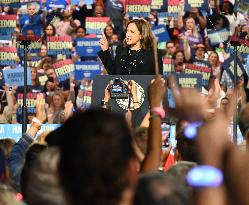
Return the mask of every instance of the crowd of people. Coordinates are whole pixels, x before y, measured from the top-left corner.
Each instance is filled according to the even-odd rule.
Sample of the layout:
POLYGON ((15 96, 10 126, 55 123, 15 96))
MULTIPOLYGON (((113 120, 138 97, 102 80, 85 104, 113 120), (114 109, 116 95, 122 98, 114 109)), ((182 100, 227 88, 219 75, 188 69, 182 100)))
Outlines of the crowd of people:
MULTIPOLYGON (((38 4, 30 1, 19 9, 0 3, 0 15, 17 14, 18 22, 10 42, 0 41, 0 46, 18 46, 19 36, 40 37, 41 47, 36 56, 37 62, 31 62, 35 58, 28 53, 28 66, 30 67, 31 83, 28 87, 28 95, 32 96, 34 109, 29 109, 27 119, 22 118, 22 99, 25 87, 5 84, 0 88, 0 124, 19 124, 26 120, 31 125, 18 141, 6 137, 0 140, 0 204, 7 205, 24 204, 33 205, 48 204, 52 205, 61 204, 78 205, 82 204, 101 205, 105 204, 146 205, 177 205, 236 204, 249 205, 248 154, 249 140, 248 69, 247 54, 239 51, 235 61, 234 49, 230 40, 235 36, 244 42, 248 40, 249 32, 249 18, 236 11, 234 2, 226 1, 214 1, 214 8, 203 9, 193 7, 185 11, 185 0, 179 0, 176 15, 168 17, 161 21, 156 11, 151 11, 149 16, 141 18, 129 17, 125 12, 125 2, 117 0, 97 0, 91 4, 85 4, 82 0, 76 5, 62 1, 63 8, 53 7, 49 3, 38 4), (92 88, 94 81, 84 77, 78 82, 72 72, 66 80, 60 81, 54 69, 54 64, 69 58, 74 62, 101 62, 103 66, 102 75, 154 75, 145 94, 148 101, 147 113, 141 122, 134 122, 134 117, 140 109, 140 103, 137 97, 137 85, 133 80, 127 81, 127 87, 133 107, 128 106, 123 115, 111 111, 110 102, 112 98, 109 84, 104 90, 102 101, 97 107, 91 107, 92 88), (47 38, 53 36, 69 36, 73 39, 84 38, 93 38, 92 34, 87 34, 86 17, 111 17, 101 35, 94 36, 100 38, 98 57, 78 56, 74 42, 70 55, 48 55, 47 38), (179 87, 176 75, 185 73, 191 64, 199 68, 210 68, 208 82, 201 85, 201 90, 179 87), (162 47, 158 45, 152 27, 163 23, 170 38, 162 47), (243 139, 238 146, 236 139, 232 140, 234 123, 238 124, 243 139), (62 124, 58 129, 37 134, 43 124, 62 124), (235 75, 229 64, 224 63, 229 59, 239 63, 239 73, 235 75), (216 39, 222 32, 221 41, 214 43, 209 32, 217 32, 216 39), (169 90, 174 100, 174 106, 165 103, 169 90), (171 64, 170 72, 165 70, 165 60, 171 64)), ((17 69, 18 66, 2 65, 0 70, 17 69)), ((19 65, 23 65, 24 58, 22 54, 18 58, 19 65)))

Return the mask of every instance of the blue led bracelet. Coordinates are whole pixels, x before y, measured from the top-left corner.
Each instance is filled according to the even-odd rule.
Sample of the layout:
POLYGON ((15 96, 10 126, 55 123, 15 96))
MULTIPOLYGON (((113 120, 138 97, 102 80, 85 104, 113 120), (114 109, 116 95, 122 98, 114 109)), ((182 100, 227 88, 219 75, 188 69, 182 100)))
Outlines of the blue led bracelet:
POLYGON ((194 139, 197 135, 197 128, 201 126, 202 124, 202 122, 195 122, 188 124, 184 129, 184 136, 189 139, 194 139))
POLYGON ((223 174, 221 170, 212 166, 204 165, 202 166, 198 166, 191 169, 188 173, 186 177, 186 179, 189 185, 196 187, 216 187, 220 186, 223 182, 223 174))

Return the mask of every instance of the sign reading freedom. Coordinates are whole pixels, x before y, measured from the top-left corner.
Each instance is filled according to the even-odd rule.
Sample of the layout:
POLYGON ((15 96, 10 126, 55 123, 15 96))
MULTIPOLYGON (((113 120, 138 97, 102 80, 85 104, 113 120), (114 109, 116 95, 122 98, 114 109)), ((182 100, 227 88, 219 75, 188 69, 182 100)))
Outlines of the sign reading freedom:
POLYGON ((108 17, 86 17, 86 32, 89 34, 101 34, 103 29, 107 26, 108 21, 110 21, 110 18, 108 17))
POLYGON ((57 62, 54 64, 53 65, 58 80, 61 82, 69 78, 71 73, 75 72, 74 71, 74 64, 72 60, 71 59, 67 59, 62 61, 57 62))
POLYGON ((126 3, 126 13, 131 17, 148 17, 150 13, 151 9, 151 0, 127 0, 126 3))
POLYGON ((47 40, 48 55, 56 55, 60 54, 65 55, 69 55, 73 52, 71 50, 73 46, 72 43, 72 38, 68 36, 50 36, 52 37, 48 37, 47 40))
POLYGON ((0 46, 0 66, 13 66, 17 65, 18 61, 17 48, 15 47, 2 46, 1 48, 0 46))
POLYGON ((17 16, 15 15, 0 15, 0 36, 4 36, 11 35, 15 28, 17 23, 17 16))

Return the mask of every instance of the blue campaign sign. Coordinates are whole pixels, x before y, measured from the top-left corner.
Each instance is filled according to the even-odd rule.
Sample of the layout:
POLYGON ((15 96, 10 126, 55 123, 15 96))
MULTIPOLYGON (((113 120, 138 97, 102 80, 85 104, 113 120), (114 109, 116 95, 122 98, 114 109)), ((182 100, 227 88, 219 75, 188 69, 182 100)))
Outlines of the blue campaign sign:
POLYGON ((95 75, 101 75, 101 63, 99 62, 89 62, 83 61, 85 62, 75 62, 75 73, 74 73, 76 81, 77 80, 82 80, 84 78, 93 79, 95 75))
POLYGON ((211 29, 207 31, 207 35, 210 43, 212 46, 219 45, 217 44, 223 43, 229 39, 230 31, 224 28, 225 29, 217 29, 213 30, 213 28, 211 31, 211 29))
MULTIPOLYGON (((85 5, 90 5, 94 3, 94 1, 92 0, 85 0, 83 1, 85 5)), ((78 5, 79 4, 81 0, 71 0, 71 4, 74 5, 78 5)))
POLYGON ((202 86, 202 74, 184 74, 180 73, 182 74, 177 74, 176 76, 177 82, 180 87, 195 88, 199 90, 201 90, 202 86))
MULTIPOLYGON (((7 138, 11 138, 17 141, 21 138, 22 134, 22 125, 20 124, 0 124, 0 139, 7 138)), ((59 127, 60 127, 60 124, 43 124, 38 132, 36 136, 38 136, 43 132, 47 130, 53 131, 59 127)), ((27 129, 29 129, 30 125, 27 125, 27 129)))
POLYGON ((189 11, 192 9, 190 8, 196 7, 200 9, 201 10, 206 10, 206 11, 208 10, 208 6, 209 4, 208 0, 186 0, 184 5, 184 9, 185 11, 189 11))
POLYGON ((79 56, 90 57, 96 57, 98 56, 97 53, 100 49, 99 42, 100 38, 77 38, 76 40, 75 38, 76 47, 76 51, 79 56))
MULTIPOLYGON (((3 70, 4 80, 5 78, 5 84, 7 84, 9 86, 15 86, 15 85, 19 86, 23 86, 24 84, 24 71, 23 67, 19 67, 15 69, 7 69, 3 70)), ((29 67, 27 70, 27 85, 32 85, 31 80, 31 72, 29 67)))
POLYGON ((0 86, 3 86, 5 83, 3 74, 3 70, 1 68, 0 71, 0 86))
POLYGON ((49 10, 53 8, 65 8, 67 4, 66 0, 47 0, 46 3, 47 10, 49 10))
POLYGON ((166 42, 170 40, 170 38, 167 30, 165 25, 159 25, 157 26, 153 26, 152 31, 157 38, 158 40, 158 42, 166 42))

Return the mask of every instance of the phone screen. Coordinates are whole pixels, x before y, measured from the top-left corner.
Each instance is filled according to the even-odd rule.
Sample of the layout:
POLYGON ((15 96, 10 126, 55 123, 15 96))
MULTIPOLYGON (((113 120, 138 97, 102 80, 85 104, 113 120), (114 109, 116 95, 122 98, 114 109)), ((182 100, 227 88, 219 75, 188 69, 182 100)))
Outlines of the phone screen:
POLYGON ((168 133, 166 132, 169 132, 168 137, 167 139, 163 141, 162 148, 164 150, 166 150, 168 147, 170 143, 172 145, 171 154, 174 154, 174 150, 176 146, 177 140, 176 142, 175 136, 176 130, 176 126, 174 125, 170 125, 166 123, 162 123, 161 128, 162 126, 162 136, 164 139, 164 135, 168 133))
POLYGON ((172 91, 170 90, 172 89, 167 89, 167 94, 168 104, 170 108, 175 108, 175 102, 172 91))

